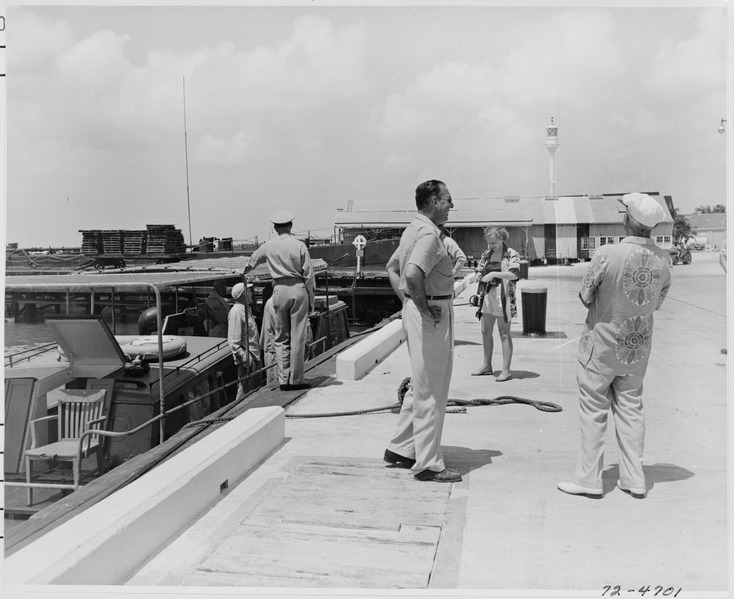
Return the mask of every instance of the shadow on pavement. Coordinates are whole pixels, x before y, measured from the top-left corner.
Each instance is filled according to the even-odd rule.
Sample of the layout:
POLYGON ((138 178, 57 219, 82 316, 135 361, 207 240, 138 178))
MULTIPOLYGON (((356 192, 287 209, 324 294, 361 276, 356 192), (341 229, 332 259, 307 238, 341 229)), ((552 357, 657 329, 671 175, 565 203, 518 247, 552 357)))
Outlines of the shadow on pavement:
MULTIPOLYGON (((693 472, 673 464, 663 463, 642 467, 645 474, 648 492, 652 489, 656 483, 674 482, 688 479, 696 475, 693 472)), ((619 466, 615 463, 602 473, 603 493, 605 494, 615 489, 616 483, 619 477, 619 466)))
POLYGON ((512 377, 516 379, 524 379, 539 378, 540 374, 535 372, 511 369, 512 377))
POLYGON ((464 447, 450 446, 442 447, 446 466, 456 470, 463 475, 467 475, 471 471, 492 463, 492 458, 496 458, 503 455, 500 451, 485 449, 477 450, 464 447))

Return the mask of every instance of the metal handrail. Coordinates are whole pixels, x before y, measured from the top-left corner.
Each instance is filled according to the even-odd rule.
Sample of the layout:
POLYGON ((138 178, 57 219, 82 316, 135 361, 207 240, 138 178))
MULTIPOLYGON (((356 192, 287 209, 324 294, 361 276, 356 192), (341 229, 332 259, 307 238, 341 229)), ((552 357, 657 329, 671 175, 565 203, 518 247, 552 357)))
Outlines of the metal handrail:
MULTIPOLYGON (((77 462, 76 466, 80 469, 81 465, 81 458, 83 443, 88 436, 94 435, 119 439, 134 434, 155 423, 156 421, 165 419, 169 415, 174 413, 188 406, 211 396, 227 388, 240 382, 251 378, 272 368, 276 364, 272 364, 261 368, 235 380, 213 389, 194 398, 182 403, 167 411, 163 411, 158 415, 128 431, 111 431, 92 429, 85 431, 79 438, 78 450, 76 458, 77 462)), ((162 435, 159 442, 163 442, 162 435)))
POLYGON ((4 367, 12 367, 19 362, 29 360, 37 356, 50 351, 58 346, 54 341, 46 344, 35 347, 25 349, 5 357, 4 367))

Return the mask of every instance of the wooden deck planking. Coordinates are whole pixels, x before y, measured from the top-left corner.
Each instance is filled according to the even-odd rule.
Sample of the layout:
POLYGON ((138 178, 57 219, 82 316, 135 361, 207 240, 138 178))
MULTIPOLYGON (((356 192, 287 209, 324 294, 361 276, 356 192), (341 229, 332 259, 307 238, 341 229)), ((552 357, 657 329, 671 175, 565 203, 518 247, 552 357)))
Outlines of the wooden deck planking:
POLYGON ((359 461, 311 459, 304 458, 291 465, 289 474, 255 507, 225 539, 177 583, 185 585, 234 586, 427 588, 447 511, 452 485, 428 485, 417 483, 408 471, 392 472, 377 460, 359 461))
POLYGON ((213 584, 223 576, 241 586, 258 586, 257 577, 280 579, 283 585, 345 586, 399 588, 427 588, 441 529, 430 527, 406 527, 395 533, 337 529, 328 527, 282 525, 274 528, 242 526, 232 535, 187 578, 184 584, 213 584))

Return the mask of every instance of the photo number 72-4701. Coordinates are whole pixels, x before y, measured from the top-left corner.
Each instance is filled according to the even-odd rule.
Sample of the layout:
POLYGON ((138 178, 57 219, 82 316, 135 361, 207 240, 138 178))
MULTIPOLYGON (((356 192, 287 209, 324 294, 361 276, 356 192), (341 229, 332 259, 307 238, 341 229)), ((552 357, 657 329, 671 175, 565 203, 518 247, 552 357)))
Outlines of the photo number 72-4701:
POLYGON ((677 597, 683 588, 656 586, 652 587, 648 586, 643 586, 638 589, 634 588, 623 589, 622 585, 604 585, 601 596, 606 597, 619 597, 628 595, 644 597, 649 593, 651 597, 659 596, 660 597, 677 597))

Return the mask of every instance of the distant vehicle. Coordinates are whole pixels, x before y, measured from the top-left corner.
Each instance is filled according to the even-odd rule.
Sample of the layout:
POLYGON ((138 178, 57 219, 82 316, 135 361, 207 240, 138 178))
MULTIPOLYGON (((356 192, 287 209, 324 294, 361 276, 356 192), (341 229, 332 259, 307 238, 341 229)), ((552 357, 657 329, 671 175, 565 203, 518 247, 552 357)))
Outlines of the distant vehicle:
POLYGON ((672 244, 674 245, 667 249, 671 256, 672 264, 676 265, 680 262, 685 265, 691 264, 692 260, 692 256, 690 246, 682 243, 672 244))
POLYGON ((704 250, 708 242, 708 238, 704 236, 697 236, 691 237, 686 241, 686 246, 692 250, 699 251, 704 250))

